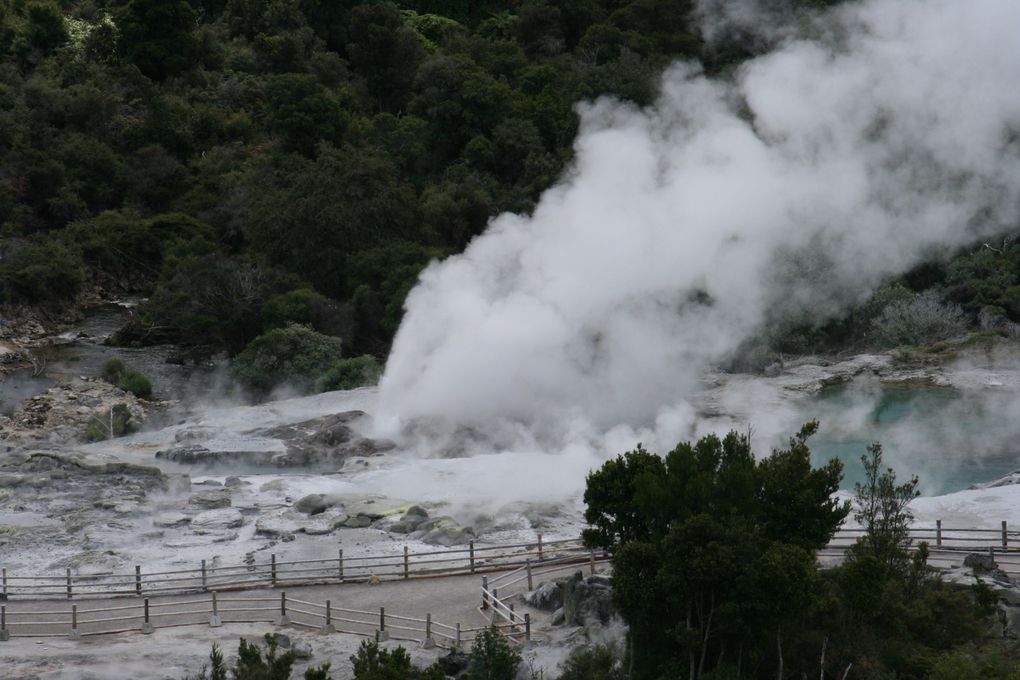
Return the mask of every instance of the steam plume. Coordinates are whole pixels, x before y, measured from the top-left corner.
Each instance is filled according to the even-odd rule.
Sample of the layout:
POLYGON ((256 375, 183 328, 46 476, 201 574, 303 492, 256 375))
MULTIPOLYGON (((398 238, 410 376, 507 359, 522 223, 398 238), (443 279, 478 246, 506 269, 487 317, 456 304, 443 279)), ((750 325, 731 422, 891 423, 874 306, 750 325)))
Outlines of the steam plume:
POLYGON ((420 419, 491 431, 501 422, 542 441, 569 442, 579 428, 601 433, 623 426, 682 432, 694 422, 690 401, 706 368, 725 359, 768 321, 793 313, 829 314, 864 297, 881 281, 942 250, 1016 225, 1020 195, 1020 4, 1012 0, 876 0, 842 7, 810 25, 810 37, 783 38, 775 50, 746 64, 728 80, 709 79, 691 64, 677 64, 663 76, 660 99, 646 111, 607 98, 583 105, 574 166, 560 184, 546 192, 532 216, 502 215, 461 254, 429 267, 412 293, 381 387, 381 413, 393 428, 420 419))

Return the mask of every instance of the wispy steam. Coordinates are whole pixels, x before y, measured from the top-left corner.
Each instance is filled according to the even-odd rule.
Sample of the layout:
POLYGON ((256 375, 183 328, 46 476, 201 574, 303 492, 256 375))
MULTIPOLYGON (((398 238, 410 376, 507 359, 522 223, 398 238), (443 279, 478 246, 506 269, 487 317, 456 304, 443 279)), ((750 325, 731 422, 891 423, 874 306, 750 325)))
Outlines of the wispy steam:
POLYGON ((429 267, 411 296, 381 387, 382 414, 391 427, 422 420, 491 431, 500 423, 523 427, 539 441, 564 443, 581 430, 604 433, 617 426, 649 428, 683 436, 694 420, 690 401, 706 368, 723 360, 765 323, 793 312, 832 313, 932 253, 1017 225, 1020 191, 1020 4, 1012 0, 879 0, 845 6, 813 25, 810 38, 787 38, 776 50, 748 63, 729 81, 710 80, 691 64, 678 64, 663 76, 660 101, 646 111, 608 99, 579 106, 582 122, 575 165, 562 182, 544 195, 532 217, 502 215, 464 253, 429 267))

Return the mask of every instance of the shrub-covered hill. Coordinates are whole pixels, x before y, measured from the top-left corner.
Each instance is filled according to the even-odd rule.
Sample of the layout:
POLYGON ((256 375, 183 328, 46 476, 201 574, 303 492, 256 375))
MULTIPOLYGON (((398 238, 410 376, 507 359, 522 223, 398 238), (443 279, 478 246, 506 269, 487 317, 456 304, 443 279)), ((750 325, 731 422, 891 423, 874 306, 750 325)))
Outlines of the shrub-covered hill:
MULTIPOLYGON (((344 340, 345 356, 385 355, 401 316, 403 299, 428 261, 461 250, 498 212, 527 211, 570 161, 577 124, 574 103, 607 94, 643 105, 653 101, 658 73, 674 59, 699 60, 711 72, 724 72, 762 46, 737 38, 705 47, 690 0, 450 1, 362 2, 314 0, 0 0, 0 304, 68 305, 84 292, 139 292, 151 298, 119 340, 132 343, 174 342, 237 355, 258 335, 296 323, 344 340)), ((936 285, 939 304, 963 304, 965 325, 985 321, 1019 322, 1013 247, 996 255, 983 251, 930 280, 906 282, 913 292, 936 285)), ((767 338, 772 350, 787 351, 880 336, 872 332, 877 303, 822 329, 809 318, 791 335, 767 338)), ((877 301, 911 304, 898 289, 877 301)), ((832 0, 793 0, 808 9, 832 0)), ((909 336, 893 324, 885 336, 909 336)))
POLYGON ((295 320, 344 337, 351 351, 384 354, 398 324, 404 295, 428 260, 460 250, 497 212, 528 210, 568 163, 576 125, 573 103, 607 93, 645 105, 653 97, 656 74, 674 57, 702 58, 702 45, 691 21, 691 2, 582 0, 575 2, 328 2, 316 0, 136 0, 80 2, 0 0, 0 303, 66 304, 84 290, 135 291, 153 295, 138 324, 124 339, 209 345, 237 353, 262 331, 295 320))

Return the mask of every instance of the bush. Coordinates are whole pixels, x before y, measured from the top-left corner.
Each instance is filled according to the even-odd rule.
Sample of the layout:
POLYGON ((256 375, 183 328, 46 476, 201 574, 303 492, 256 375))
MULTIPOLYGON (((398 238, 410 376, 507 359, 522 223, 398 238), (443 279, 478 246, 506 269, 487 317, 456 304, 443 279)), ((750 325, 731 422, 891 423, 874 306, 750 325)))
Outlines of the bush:
POLYGON ((120 388, 142 399, 149 399, 152 395, 152 384, 148 377, 141 373, 128 370, 122 377, 118 384, 120 388))
POLYGON ((43 243, 20 244, 5 252, 0 260, 0 299, 38 303, 50 301, 68 302, 79 292, 85 277, 82 256, 79 249, 56 240, 43 243))
POLYGON ((293 324, 281 329, 275 329, 257 337, 235 358, 231 366, 231 372, 242 385, 260 394, 264 394, 281 385, 289 384, 301 391, 312 391, 321 377, 340 356, 342 343, 339 338, 323 335, 303 326, 293 324))
POLYGON ((324 306, 329 304, 329 299, 314 290, 307 288, 302 288, 274 296, 263 306, 263 316, 267 328, 275 328, 284 327, 292 323, 311 325, 314 311, 317 306, 324 306))
POLYGON ((120 359, 112 358, 105 361, 102 365, 100 375, 103 380, 112 384, 118 384, 126 371, 126 367, 120 359))
POLYGON ((944 654, 936 659, 927 677, 931 680, 979 680, 983 676, 974 660, 962 653, 957 652, 944 654))
POLYGON ((467 674, 468 680, 514 680, 521 662, 521 655, 514 649, 510 645, 498 629, 493 626, 486 630, 479 632, 474 642, 467 674))
POLYGON ((106 382, 116 385, 123 390, 129 392, 142 399, 149 399, 152 395, 153 388, 150 379, 142 373, 127 368, 123 362, 115 357, 105 361, 100 370, 100 376, 106 382))
POLYGON ((319 381, 319 387, 321 391, 347 390, 377 383, 382 373, 382 368, 376 359, 370 355, 361 355, 363 356, 336 360, 319 381))
POLYGON ((106 440, 121 436, 132 431, 131 415, 126 405, 122 403, 114 405, 110 410, 92 416, 87 423, 84 435, 85 440, 91 442, 106 440))
POLYGON ((559 680, 622 680, 626 676, 621 669, 617 667, 612 650, 608 646, 599 645, 592 648, 575 650, 562 665, 559 680))
POLYGON ((947 339, 963 332, 966 328, 966 316, 958 304, 942 302, 934 291, 926 291, 911 298, 890 303, 874 321, 873 326, 876 339, 885 346, 910 345, 925 344, 947 339))

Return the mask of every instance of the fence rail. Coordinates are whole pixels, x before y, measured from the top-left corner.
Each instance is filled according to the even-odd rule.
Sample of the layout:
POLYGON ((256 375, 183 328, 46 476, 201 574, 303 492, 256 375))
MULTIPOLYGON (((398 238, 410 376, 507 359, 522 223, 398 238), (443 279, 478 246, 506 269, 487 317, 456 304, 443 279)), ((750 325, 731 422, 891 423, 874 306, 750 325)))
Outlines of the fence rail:
POLYGON ((339 549, 336 557, 283 561, 274 554, 261 563, 214 566, 204 560, 192 569, 148 571, 137 565, 132 573, 85 575, 75 574, 68 568, 63 575, 21 575, 0 567, 0 600, 29 599, 80 599, 116 596, 175 595, 260 588, 418 578, 446 575, 480 574, 523 566, 529 560, 542 560, 550 556, 585 553, 578 539, 547 541, 539 534, 534 542, 503 545, 477 545, 472 541, 466 547, 442 550, 412 551, 406 545, 399 554, 347 556, 339 549))
MULTIPOLYGON (((345 556, 341 548, 335 557, 282 561, 274 554, 262 563, 211 566, 205 559, 193 569, 146 571, 138 564, 131 573, 109 574, 74 574, 69 568, 62 574, 17 574, 0 567, 0 600, 27 599, 78 599, 115 596, 173 595, 259 588, 431 577, 443 575, 479 574, 510 569, 524 570, 529 563, 534 566, 552 557, 588 555, 577 539, 547 541, 538 533, 536 541, 506 545, 476 545, 473 541, 464 547, 441 550, 413 551, 406 546, 400 554, 345 556)), ((1020 530, 1010 530, 1005 520, 996 528, 948 528, 939 519, 933 527, 913 527, 909 535, 915 543, 925 540, 934 551, 990 551, 1009 559, 1009 553, 1020 553, 1020 530)), ((864 533, 862 529, 840 529, 827 547, 829 551, 848 547, 864 533)))
MULTIPOLYGON (((65 608, 26 612, 8 611, 7 605, 0 605, 0 642, 15 638, 68 637, 73 638, 129 632, 152 633, 158 628, 199 625, 220 626, 226 623, 247 623, 268 622, 314 629, 326 633, 341 633, 418 643, 425 647, 460 648, 471 644, 482 627, 464 627, 460 621, 452 625, 434 620, 430 613, 423 618, 388 613, 384 607, 371 611, 334 607, 330 599, 318 602, 288 598, 286 591, 281 591, 278 597, 221 597, 214 591, 200 598, 170 602, 153 602, 148 598, 141 598, 127 605, 90 607, 76 603, 68 604, 65 608)), ((512 635, 514 626, 495 624, 500 629, 512 635)))
MULTIPOLYGON (((10 611, 0 603, 0 641, 15 637, 76 637, 132 631, 151 633, 155 627, 269 621, 333 631, 413 641, 429 646, 457 647, 472 641, 477 632, 489 626, 465 627, 432 620, 431 614, 424 619, 372 611, 333 608, 332 602, 288 601, 284 590, 279 597, 232 597, 220 594, 257 588, 420 578, 448 575, 480 574, 481 578, 481 613, 513 642, 532 639, 530 615, 516 612, 511 598, 534 589, 535 578, 587 566, 594 575, 597 565, 609 562, 609 555, 586 550, 578 539, 544 541, 540 533, 534 542, 505 545, 469 545, 463 548, 411 552, 405 545, 402 553, 345 557, 341 549, 335 558, 280 561, 272 554, 265 563, 209 566, 204 559, 198 568, 146 572, 138 565, 128 574, 74 575, 68 568, 63 575, 19 575, 0 568, 0 601, 37 599, 86 601, 62 606, 52 601, 45 611, 10 611), (88 598, 135 597, 130 604, 88 608, 88 598), (149 601, 162 596, 200 594, 197 598, 174 601, 149 601), (490 580, 488 574, 503 572, 490 580)), ((990 552, 1007 573, 1020 573, 1020 531, 1010 530, 1004 520, 998 528, 948 528, 939 519, 933 527, 914 527, 908 532, 913 543, 928 542, 933 564, 958 562, 964 552, 990 552)), ((840 529, 819 556, 836 559, 865 532, 860 529, 840 529)))

